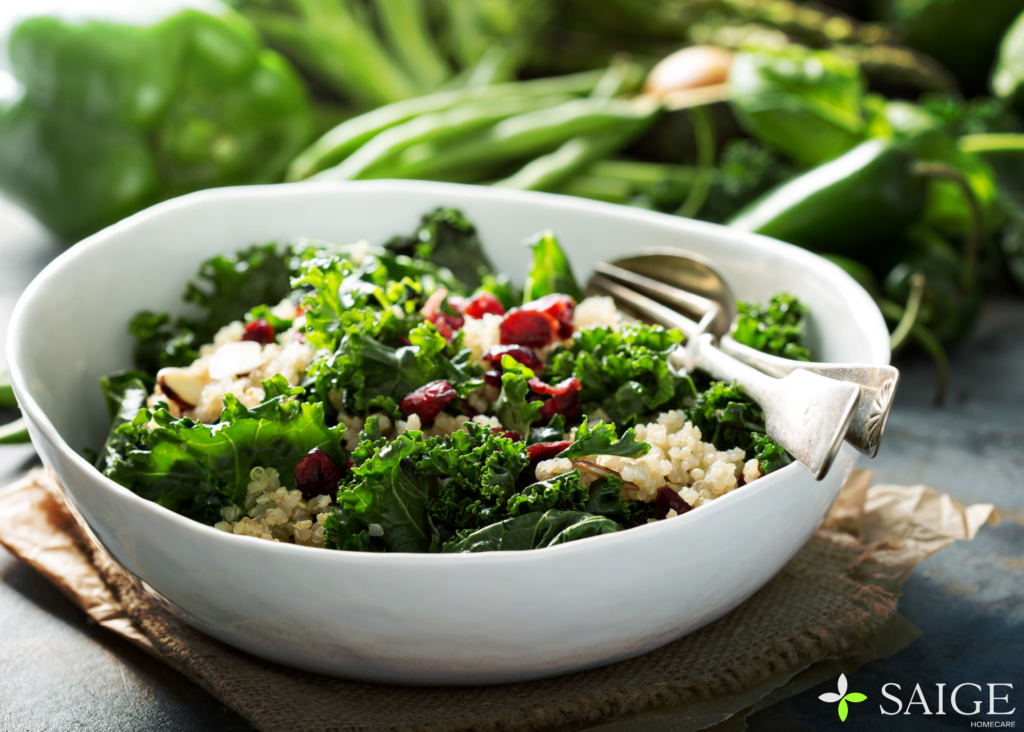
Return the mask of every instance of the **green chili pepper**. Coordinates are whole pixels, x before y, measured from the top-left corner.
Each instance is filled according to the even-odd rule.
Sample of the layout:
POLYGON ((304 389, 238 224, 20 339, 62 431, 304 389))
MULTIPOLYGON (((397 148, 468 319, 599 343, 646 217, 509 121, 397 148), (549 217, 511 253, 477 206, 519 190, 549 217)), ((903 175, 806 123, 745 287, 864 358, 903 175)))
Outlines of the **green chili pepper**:
MULTIPOLYGON (((250 22, 226 9, 216 16, 180 6, 151 25, 41 17, 27 19, 13 29, 8 43, 12 69, 25 94, 0 112, 0 187, 61 237, 74 241, 156 201, 201 188, 279 180, 289 160, 307 142, 313 123, 304 85, 287 62, 275 52, 262 48, 250 22)), ((76 7, 76 15, 89 13, 76 7)))
POLYGON ((913 171, 914 156, 902 146, 879 140, 872 140, 859 145, 847 153, 788 181, 748 205, 726 223, 732 227, 773 237, 817 251, 851 255, 870 263, 907 226, 921 213, 926 199, 926 180, 913 171))

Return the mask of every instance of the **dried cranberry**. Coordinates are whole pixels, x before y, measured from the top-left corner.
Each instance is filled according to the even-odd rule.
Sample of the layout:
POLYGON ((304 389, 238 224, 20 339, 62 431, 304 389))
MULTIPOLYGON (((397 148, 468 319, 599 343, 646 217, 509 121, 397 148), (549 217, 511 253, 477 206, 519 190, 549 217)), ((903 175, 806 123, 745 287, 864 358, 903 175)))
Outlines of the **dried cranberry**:
POLYGON ((497 369, 487 371, 483 375, 483 379, 486 384, 498 389, 502 388, 502 371, 497 369))
POLYGON ((500 327, 500 342, 507 345, 514 344, 536 349, 548 346, 556 337, 559 331, 559 324, 553 317, 545 313, 514 308, 505 315, 500 327))
POLYGON ((318 446, 311 451, 299 461, 294 470, 295 487, 307 498, 330 494, 335 491, 342 476, 342 469, 318 446))
POLYGON ((265 345, 273 342, 275 338, 275 330, 271 324, 265 318, 261 318, 248 322, 244 328, 243 341, 254 341, 265 345))
POLYGON ((403 415, 407 417, 414 413, 419 416, 422 425, 426 425, 434 420, 448 402, 457 396, 457 393, 448 381, 438 380, 421 387, 406 395, 399 404, 399 409, 403 415))
POLYGON ((665 519, 670 509, 675 510, 677 514, 682 514, 692 509, 691 506, 684 501, 673 489, 666 485, 659 488, 655 500, 659 519, 665 519))
POLYGON ((573 444, 572 440, 539 443, 527 446, 527 450, 530 461, 539 461, 548 460, 553 458, 573 444))
POLYGON ((543 362, 539 359, 533 351, 523 346, 522 345, 499 345, 491 347, 488 351, 483 354, 482 359, 491 364, 500 367, 503 355, 509 355, 517 362, 535 371, 543 370, 544 366, 543 362))
POLYGON ((745 475, 741 473, 738 478, 737 481, 737 488, 742 487, 746 485, 746 480, 745 475))
POLYGON ((566 379, 555 385, 548 384, 534 377, 528 382, 531 389, 534 393, 550 397, 543 404, 539 413, 541 424, 547 424, 557 414, 563 415, 569 423, 580 417, 581 405, 579 394, 580 384, 579 379, 573 378, 566 379))
POLYGON ((556 320, 559 326, 558 338, 563 339, 569 338, 573 335, 574 329, 573 318, 575 306, 575 302, 570 296, 563 294, 552 294, 524 304, 522 310, 541 312, 550 316, 556 320))
POLYGON ((479 292, 464 302, 461 307, 456 307, 464 316, 473 318, 480 319, 486 314, 490 314, 502 316, 505 315, 505 309, 495 296, 487 292, 479 292))
POLYGON ((491 433, 515 441, 522 441, 523 437, 516 432, 511 430, 506 430, 499 428, 492 428, 491 433))
POLYGON ((579 396, 580 382, 575 378, 568 378, 555 385, 548 384, 534 377, 528 382, 532 391, 536 394, 550 397, 543 404, 539 413, 541 424, 547 424, 557 414, 563 415, 569 423, 580 417, 581 405, 579 396))
POLYGON ((437 289, 428 299, 420 311, 426 321, 433 323, 449 343, 454 336, 454 332, 462 328, 464 324, 464 319, 456 315, 443 312, 442 307, 448 292, 443 289, 437 289))

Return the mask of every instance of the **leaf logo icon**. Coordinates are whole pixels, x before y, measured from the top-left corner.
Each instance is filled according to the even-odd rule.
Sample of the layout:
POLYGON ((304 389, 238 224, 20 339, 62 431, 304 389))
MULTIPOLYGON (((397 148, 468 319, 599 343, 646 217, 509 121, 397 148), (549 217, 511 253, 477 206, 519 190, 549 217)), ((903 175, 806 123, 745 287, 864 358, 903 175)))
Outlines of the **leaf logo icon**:
POLYGON ((838 693, 825 693, 819 696, 820 700, 827 703, 833 703, 838 702, 838 713, 841 721, 845 721, 848 715, 848 703, 855 703, 864 701, 867 699, 866 695, 854 692, 847 694, 848 683, 845 674, 841 674, 838 680, 838 693))

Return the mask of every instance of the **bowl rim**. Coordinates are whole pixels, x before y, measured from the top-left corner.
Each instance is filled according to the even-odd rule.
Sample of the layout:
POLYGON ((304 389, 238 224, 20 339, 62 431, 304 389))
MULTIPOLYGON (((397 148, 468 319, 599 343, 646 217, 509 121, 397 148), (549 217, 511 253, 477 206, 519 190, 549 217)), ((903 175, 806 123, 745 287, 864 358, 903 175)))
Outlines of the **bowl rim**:
MULTIPOLYGON (((307 194, 365 192, 454 193, 460 197, 530 203, 540 202, 559 207, 575 208, 584 213, 610 215, 635 221, 639 225, 659 223, 678 229, 722 238, 725 229, 730 237, 805 265, 830 281, 845 283, 843 295, 852 296, 851 308, 867 308, 866 319, 877 321, 870 330, 859 321, 875 363, 888 364, 890 355, 888 333, 882 315, 868 293, 841 267, 809 251, 762 235, 728 229, 722 225, 608 203, 555 194, 460 184, 405 180, 374 180, 370 181, 326 181, 230 187, 203 190, 158 203, 88 237, 58 255, 32 281, 19 298, 12 314, 6 345, 10 379, 24 416, 64 457, 120 499, 133 503, 139 509, 189 531, 200 531, 207 541, 232 541, 227 545, 238 549, 234 535, 190 519, 138 495, 105 476, 67 443, 30 393, 22 373, 20 342, 26 337, 29 305, 47 287, 50 279, 114 237, 150 219, 169 215, 207 201, 285 196, 299 198, 307 194)), ((388 553, 333 551, 305 553, 306 561, 367 563, 371 566, 387 566, 399 560, 437 567, 437 563, 474 562, 496 565, 538 561, 556 551, 565 554, 590 551, 613 540, 625 548, 626 542, 653 539, 657 532, 681 530, 695 519, 692 510, 670 522, 661 521, 590 538, 585 542, 571 542, 537 551, 458 553, 388 553)), ((774 484, 802 469, 796 462, 745 486, 745 491, 734 491, 701 507, 700 516, 711 516, 773 488, 774 484)), ((249 552, 307 551, 312 548, 282 542, 250 542, 249 552)))

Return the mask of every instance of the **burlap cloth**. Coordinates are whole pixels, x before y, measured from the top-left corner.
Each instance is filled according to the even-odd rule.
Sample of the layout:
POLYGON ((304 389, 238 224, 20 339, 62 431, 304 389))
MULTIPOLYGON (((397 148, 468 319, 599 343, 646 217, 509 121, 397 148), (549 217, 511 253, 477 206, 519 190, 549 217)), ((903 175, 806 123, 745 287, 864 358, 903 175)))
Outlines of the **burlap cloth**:
POLYGON ((822 527, 776 577, 740 607, 708 626, 644 656, 597 669, 534 682, 472 688, 410 688, 361 683, 305 673, 256 659, 189 628, 138 590, 102 549, 86 538, 42 470, 0 493, 0 543, 46 576, 96 621, 177 669, 261 730, 524 730, 553 727, 572 729, 671 707, 674 729, 701 729, 730 718, 741 721, 756 706, 839 673, 818 661, 847 657, 862 658, 880 629, 893 621, 900 586, 918 562, 954 540, 971 538, 984 523, 998 520, 990 505, 962 506, 926 487, 870 486, 870 472, 855 471, 822 527))

